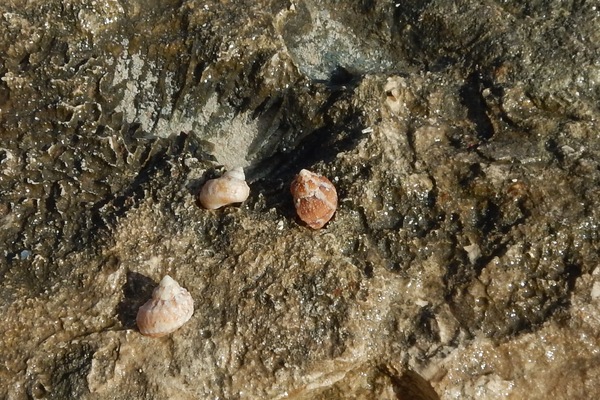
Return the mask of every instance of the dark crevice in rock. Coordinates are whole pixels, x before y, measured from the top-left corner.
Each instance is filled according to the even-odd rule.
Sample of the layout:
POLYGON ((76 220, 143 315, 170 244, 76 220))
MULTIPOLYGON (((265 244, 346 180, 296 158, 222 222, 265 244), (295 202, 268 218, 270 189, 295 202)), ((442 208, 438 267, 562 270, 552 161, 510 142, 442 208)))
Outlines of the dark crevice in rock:
POLYGON ((467 107, 467 114, 469 119, 473 122, 475 131, 478 138, 482 141, 486 141, 492 138, 494 134, 494 127, 490 119, 485 101, 482 95, 482 91, 484 87, 481 74, 476 71, 469 76, 464 86, 461 88, 460 93, 462 103, 467 107))

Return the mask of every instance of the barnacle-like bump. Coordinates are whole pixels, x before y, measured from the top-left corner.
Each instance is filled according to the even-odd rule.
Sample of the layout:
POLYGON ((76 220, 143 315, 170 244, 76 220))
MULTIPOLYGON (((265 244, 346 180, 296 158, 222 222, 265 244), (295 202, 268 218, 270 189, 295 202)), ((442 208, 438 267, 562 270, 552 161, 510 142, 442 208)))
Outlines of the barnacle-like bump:
POLYGON ((208 180, 204 185, 199 193, 198 198, 202 206, 207 209, 216 209, 231 204, 244 202, 248 197, 250 189, 245 180, 245 176, 242 168, 238 167, 226 172, 220 178, 208 180))
POLYGON ((136 320, 139 331, 144 335, 152 337, 158 337, 166 335, 175 331, 188 321, 191 317, 194 311, 193 300, 189 292, 183 288, 173 279, 167 274, 154 290, 151 299, 139 308, 136 320))
POLYGON ((337 193, 335 188, 331 181, 325 177, 304 169, 295 177, 291 185, 291 191, 297 214, 301 220, 314 229, 320 229, 329 221, 335 212, 337 207, 337 193))

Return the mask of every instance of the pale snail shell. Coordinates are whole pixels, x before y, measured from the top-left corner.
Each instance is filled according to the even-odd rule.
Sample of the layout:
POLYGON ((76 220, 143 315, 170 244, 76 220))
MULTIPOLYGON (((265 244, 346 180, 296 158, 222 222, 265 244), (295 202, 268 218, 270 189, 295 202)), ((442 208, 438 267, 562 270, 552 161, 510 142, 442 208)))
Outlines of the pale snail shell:
POLYGON ((208 180, 204 185, 199 193, 198 198, 202 206, 207 209, 216 209, 230 204, 243 202, 248 198, 250 189, 245 180, 243 169, 238 167, 226 172, 220 178, 208 180))
POLYGON ((151 299, 139 308, 136 320, 139 331, 144 335, 154 337, 158 337, 166 335, 175 331, 188 321, 191 317, 194 311, 193 300, 188 291, 180 286, 177 282, 168 275, 166 275, 154 290, 151 299))
POLYGON ((303 168, 293 181, 290 188, 293 198, 296 211, 300 219, 313 229, 320 229, 329 221, 335 212, 337 207, 337 192, 330 180, 323 176, 304 169, 303 168))

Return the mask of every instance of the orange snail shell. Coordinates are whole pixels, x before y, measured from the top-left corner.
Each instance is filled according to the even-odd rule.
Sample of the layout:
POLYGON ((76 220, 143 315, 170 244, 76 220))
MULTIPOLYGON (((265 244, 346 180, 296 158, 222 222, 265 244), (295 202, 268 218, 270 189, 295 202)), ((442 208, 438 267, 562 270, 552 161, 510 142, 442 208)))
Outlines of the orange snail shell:
POLYGON ((296 176, 291 185, 291 190, 297 214, 301 220, 314 229, 320 229, 331 219, 335 212, 337 207, 337 193, 335 188, 331 181, 325 177, 304 169, 296 176))

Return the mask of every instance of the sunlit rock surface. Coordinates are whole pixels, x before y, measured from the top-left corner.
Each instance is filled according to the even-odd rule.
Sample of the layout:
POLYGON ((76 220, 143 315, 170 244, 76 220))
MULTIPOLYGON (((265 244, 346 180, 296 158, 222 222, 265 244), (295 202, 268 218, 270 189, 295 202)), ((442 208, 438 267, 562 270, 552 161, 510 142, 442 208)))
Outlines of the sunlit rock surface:
POLYGON ((72 1, 7 0, 0 5, 0 312, 0 397, 12 399, 200 399, 569 399, 600 398, 600 243, 598 222, 600 210, 600 8, 593 2, 519 1, 278 1, 72 1), (136 312, 166 273, 190 291, 197 311, 177 332, 158 340, 142 336, 135 326, 136 312), (337 187, 340 207, 326 227, 314 232, 297 221, 289 189, 291 180, 303 167, 327 176, 337 187), (204 182, 233 167, 243 167, 252 192, 244 204, 213 211, 200 208, 195 197, 204 182))

